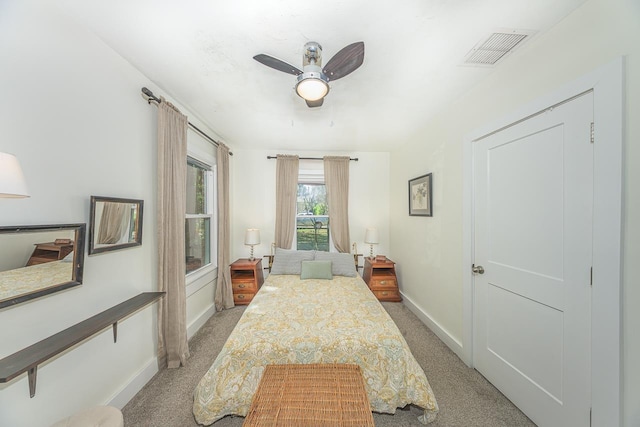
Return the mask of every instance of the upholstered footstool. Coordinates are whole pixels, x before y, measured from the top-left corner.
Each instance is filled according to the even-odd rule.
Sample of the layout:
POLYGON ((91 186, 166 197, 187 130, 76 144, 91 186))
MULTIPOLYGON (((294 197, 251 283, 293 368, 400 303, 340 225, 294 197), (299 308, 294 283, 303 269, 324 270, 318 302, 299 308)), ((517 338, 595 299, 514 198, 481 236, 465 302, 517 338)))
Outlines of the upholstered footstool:
POLYGON ((80 412, 59 421, 52 425, 51 427, 124 427, 124 422, 122 412, 117 408, 109 406, 97 406, 80 412))

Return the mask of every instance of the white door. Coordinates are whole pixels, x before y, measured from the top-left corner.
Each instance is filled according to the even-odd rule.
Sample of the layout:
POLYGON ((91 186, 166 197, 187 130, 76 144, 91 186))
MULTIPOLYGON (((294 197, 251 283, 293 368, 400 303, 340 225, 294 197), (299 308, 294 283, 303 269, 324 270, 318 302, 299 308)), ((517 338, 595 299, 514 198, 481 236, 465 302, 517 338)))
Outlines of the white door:
POLYGON ((587 93, 483 138, 474 144, 474 264, 484 269, 484 274, 474 273, 474 366, 539 426, 589 426, 591 404, 590 349, 593 177, 593 146, 590 141, 593 116, 593 95, 587 93))

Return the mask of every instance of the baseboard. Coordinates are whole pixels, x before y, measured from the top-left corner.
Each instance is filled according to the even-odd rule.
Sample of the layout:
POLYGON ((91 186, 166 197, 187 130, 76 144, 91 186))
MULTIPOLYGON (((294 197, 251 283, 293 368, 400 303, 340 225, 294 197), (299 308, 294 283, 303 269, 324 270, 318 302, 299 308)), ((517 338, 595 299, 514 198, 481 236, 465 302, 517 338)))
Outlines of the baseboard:
POLYGON ((448 331, 441 326, 419 307, 407 296, 401 292, 403 299, 403 303, 433 332, 461 359, 464 360, 462 343, 451 335, 448 331))
POLYGON ((187 326, 187 338, 190 339, 206 322, 216 311, 215 309, 215 305, 212 305, 187 326))
MULTIPOLYGON (((121 409, 149 382, 158 371, 158 365, 157 358, 155 357, 147 365, 134 376, 132 380, 128 383, 105 404, 121 409)), ((202 314, 189 325, 187 329, 188 338, 191 338, 215 312, 215 307, 213 304, 209 309, 205 310, 202 314)))
POLYGON ((158 371, 158 365, 157 358, 153 357, 149 363, 140 371, 135 375, 131 381, 127 384, 105 404, 121 409, 145 386, 158 371))

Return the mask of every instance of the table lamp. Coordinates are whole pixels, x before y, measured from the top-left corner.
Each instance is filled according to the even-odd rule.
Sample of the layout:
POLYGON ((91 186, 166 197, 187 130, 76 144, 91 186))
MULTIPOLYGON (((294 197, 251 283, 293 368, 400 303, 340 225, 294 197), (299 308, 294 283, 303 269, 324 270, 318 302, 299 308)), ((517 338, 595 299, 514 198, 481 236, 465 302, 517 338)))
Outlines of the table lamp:
POLYGON ((259 229, 250 228, 246 230, 244 244, 252 247, 251 248, 249 260, 252 261, 254 260, 254 246, 260 244, 260 234, 259 229))
POLYGON ((369 244, 370 246, 370 253, 369 257, 373 259, 373 245, 379 243, 379 233, 377 229, 375 228, 368 228, 366 229, 365 238, 365 243, 369 244))

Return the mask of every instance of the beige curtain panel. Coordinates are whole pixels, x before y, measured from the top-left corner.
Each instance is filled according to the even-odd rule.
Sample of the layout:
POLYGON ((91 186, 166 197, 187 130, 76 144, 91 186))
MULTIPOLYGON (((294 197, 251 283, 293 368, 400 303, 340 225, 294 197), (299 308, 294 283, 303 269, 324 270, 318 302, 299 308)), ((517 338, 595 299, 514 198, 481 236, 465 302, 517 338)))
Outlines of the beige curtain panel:
POLYGON ((129 219, 126 214, 131 212, 126 212, 128 205, 121 203, 105 202, 104 205, 98 231, 97 242, 99 244, 114 244, 119 242, 122 238, 124 231, 129 219))
POLYGON ((290 249, 292 245, 295 231, 297 193, 299 166, 299 157, 296 155, 277 155, 276 176, 276 210, 275 241, 276 247, 284 249, 290 249))
POLYGON ((348 209, 349 183, 349 165, 350 161, 349 157, 335 156, 324 156, 324 171, 325 183, 327 194, 327 202, 329 210, 329 221, 330 231, 334 245, 339 252, 344 253, 350 253, 350 239, 348 209))
POLYGON ((226 145, 219 143, 217 151, 217 174, 218 196, 218 264, 218 275, 215 293, 214 302, 217 311, 234 307, 234 303, 232 287, 229 268, 230 262, 230 218, 229 195, 229 149, 226 145))
POLYGON ((158 108, 158 145, 157 149, 158 159, 158 212, 157 216, 158 252, 158 290, 166 292, 165 298, 160 299, 158 314, 158 361, 159 367, 177 368, 185 365, 189 354, 187 338, 185 277, 186 271, 185 242, 186 190, 187 136, 188 119, 173 106, 162 98, 158 108))

